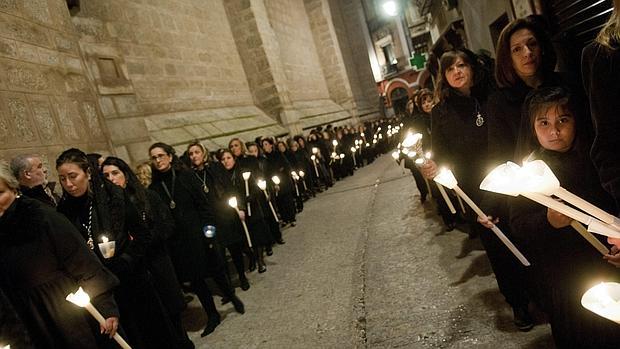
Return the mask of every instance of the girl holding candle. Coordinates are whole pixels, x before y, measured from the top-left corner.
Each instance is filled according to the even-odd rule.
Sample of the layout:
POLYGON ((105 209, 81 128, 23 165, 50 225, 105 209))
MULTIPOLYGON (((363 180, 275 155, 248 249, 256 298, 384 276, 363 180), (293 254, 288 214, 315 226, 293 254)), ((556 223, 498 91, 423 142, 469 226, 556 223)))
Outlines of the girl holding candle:
MULTIPOLYGON (((206 226, 216 226, 212 185, 207 181, 208 191, 194 173, 183 168, 170 145, 163 143, 156 143, 150 146, 149 153, 152 161, 153 171, 153 182, 148 189, 154 190, 171 210, 176 227, 175 233, 170 239, 168 245, 177 276, 180 282, 189 282, 192 288, 198 297, 208 317, 207 325, 200 336, 205 336, 213 332, 220 322, 221 318, 215 306, 211 292, 204 278, 212 277, 222 292, 233 304, 236 311, 242 315, 245 311, 244 306, 240 299, 235 295, 227 277, 225 269, 225 263, 216 238, 205 236, 206 226)), ((203 146, 203 162, 193 162, 201 170, 205 170, 204 160, 205 152, 203 146)))
POLYGON ((56 160, 56 167, 63 190, 63 196, 58 206, 58 211, 64 214, 76 227, 86 242, 86 244, 99 258, 120 280, 120 285, 115 291, 115 297, 123 320, 123 327, 127 334, 128 343, 137 348, 148 348, 163 344, 174 345, 172 325, 166 315, 158 295, 151 284, 150 276, 146 268, 145 255, 152 241, 152 233, 141 221, 139 213, 134 205, 120 188, 105 180, 95 166, 96 162, 91 163, 84 153, 78 149, 72 148, 63 152, 56 160), (103 249, 106 239, 114 242, 114 248, 110 255, 106 255, 103 249), (163 319, 153 323, 153 318, 163 319))
MULTIPOLYGON (((485 110, 487 98, 493 87, 489 74, 474 54, 466 49, 445 52, 440 59, 440 74, 435 94, 439 101, 432 111, 432 146, 434 159, 426 162, 422 167, 422 172, 429 181, 439 173, 437 163, 451 168, 464 192, 468 194, 475 203, 480 204, 482 193, 478 186, 484 177, 487 166, 487 123, 488 115, 485 110)), ((528 299, 524 288, 525 278, 521 264, 501 242, 496 236, 476 223, 477 216, 472 210, 468 210, 466 218, 469 224, 470 238, 479 235, 493 269, 500 290, 513 310, 515 326, 523 331, 531 330, 533 323, 528 312, 528 299)))
POLYGON ((127 163, 121 159, 114 157, 107 157, 102 164, 102 170, 105 178, 120 187, 124 189, 130 200, 136 207, 143 223, 149 228, 152 233, 153 239, 146 253, 147 268, 151 274, 154 287, 158 293, 174 328, 177 348, 194 348, 193 344, 187 335, 181 320, 181 313, 186 307, 174 268, 167 249, 168 240, 174 233, 174 222, 169 209, 155 192, 144 187, 140 182, 127 163))
MULTIPOLYGON (((601 281, 617 281, 618 275, 612 266, 606 263, 595 249, 570 227, 571 219, 557 212, 518 196, 511 202, 510 215, 514 233, 522 233, 521 239, 537 250, 549 300, 548 313, 554 339, 558 347, 595 348, 615 347, 620 339, 620 333, 616 325, 582 308, 580 301, 584 292, 601 281)), ((591 141, 583 111, 565 88, 557 87, 542 87, 531 92, 526 99, 524 108, 529 122, 529 132, 520 135, 521 141, 532 152, 529 159, 543 159, 559 180, 563 187, 599 207, 606 209, 613 207, 613 199, 602 189, 588 153, 591 141)))
MULTIPOLYGON (((8 305, 2 304, 0 320, 6 320, 14 308, 26 328, 33 346, 39 348, 96 348, 110 346, 114 343, 105 337, 115 335, 119 325, 119 313, 113 297, 113 290, 118 284, 118 279, 105 268, 83 242, 78 232, 65 217, 36 200, 18 195, 19 184, 12 175, 6 162, 0 162, 0 266, 0 295, 11 303, 11 312, 6 312, 8 305), (80 286, 89 291, 94 305, 106 319, 105 326, 99 326, 80 308, 73 305, 65 300, 66 295, 74 291, 80 286)), ((11 342, 15 347, 25 343, 11 342)))

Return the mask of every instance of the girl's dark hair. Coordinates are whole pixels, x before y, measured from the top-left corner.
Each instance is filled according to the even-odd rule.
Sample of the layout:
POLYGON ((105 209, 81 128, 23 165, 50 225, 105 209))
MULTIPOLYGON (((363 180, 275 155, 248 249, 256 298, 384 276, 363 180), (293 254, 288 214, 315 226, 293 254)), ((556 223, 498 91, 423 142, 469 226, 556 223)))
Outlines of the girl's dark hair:
POLYGON ((86 153, 76 148, 71 148, 62 152, 56 160, 56 169, 58 169, 61 165, 69 163, 77 166, 87 174, 90 174, 90 186, 88 194, 93 195, 92 190, 101 189, 104 185, 104 180, 99 168, 97 160, 88 158, 86 153))
POLYGON ((590 135, 589 128, 584 118, 585 112, 578 102, 578 100, 566 87, 542 87, 533 90, 528 94, 523 105, 523 115, 522 120, 528 124, 522 128, 519 143, 517 147, 518 152, 517 157, 518 159, 526 155, 535 150, 541 148, 537 138, 534 125, 537 116, 545 112, 552 107, 560 107, 564 108, 571 113, 575 121, 575 137, 571 149, 588 152, 589 148, 590 135))
MULTIPOLYGON (((281 144, 283 144, 285 148, 285 152, 289 148, 287 142, 283 141, 278 141, 277 144, 278 147, 281 144)), ((279 149, 278 150, 279 152, 279 149)))
POLYGON ((110 156, 105 159, 102 165, 102 168, 110 165, 118 167, 119 169, 124 175, 126 179, 126 187, 125 189, 132 202, 140 212, 145 212, 149 218, 151 215, 151 209, 147 198, 146 191, 129 165, 123 160, 119 158, 110 156))
POLYGON ((225 153, 229 153, 233 158, 233 159, 235 158, 233 154, 229 149, 223 148, 221 149, 219 149, 216 155, 218 161, 222 162, 222 158, 225 153))
POLYGON ((501 32, 497 42, 495 72, 495 77, 498 87, 505 88, 515 86, 520 79, 513 67, 510 44, 510 39, 515 32, 522 29, 526 29, 531 31, 536 39, 541 50, 541 65, 539 68, 543 76, 546 76, 553 72, 556 64, 556 55, 550 38, 540 17, 538 16, 527 16, 529 17, 516 19, 508 24, 501 32))
POLYGON ((273 139, 269 137, 265 137, 261 139, 261 144, 262 146, 263 142, 267 142, 272 145, 274 145, 274 139, 273 139))
POLYGON ((438 101, 442 101, 450 95, 454 89, 447 83, 445 76, 446 70, 455 63, 458 58, 462 59, 464 63, 470 66, 473 74, 472 95, 475 96, 480 88, 486 88, 487 83, 485 74, 483 74, 481 64, 474 53, 469 50, 464 48, 448 51, 443 54, 440 59, 440 68, 437 81, 437 85, 435 91, 435 97, 438 101))

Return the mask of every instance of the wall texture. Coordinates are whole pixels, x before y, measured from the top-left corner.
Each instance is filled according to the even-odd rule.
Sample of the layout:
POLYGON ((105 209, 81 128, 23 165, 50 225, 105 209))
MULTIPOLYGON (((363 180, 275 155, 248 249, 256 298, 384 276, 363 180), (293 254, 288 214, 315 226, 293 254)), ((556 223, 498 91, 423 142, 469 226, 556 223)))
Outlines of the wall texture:
POLYGON ((70 146, 77 146, 85 150, 116 154, 134 163, 146 159, 148 146, 155 141, 168 142, 181 151, 191 139, 199 138, 210 148, 225 146, 233 134, 249 140, 261 135, 279 135, 298 132, 320 124, 354 122, 358 116, 378 115, 377 93, 366 55, 354 54, 362 44, 363 13, 350 8, 361 7, 359 0, 336 1, 318 0, 81 0, 79 10, 71 16, 64 0, 1 0, 0 7, 0 154, 4 159, 21 152, 38 152, 53 160, 59 152, 70 146))

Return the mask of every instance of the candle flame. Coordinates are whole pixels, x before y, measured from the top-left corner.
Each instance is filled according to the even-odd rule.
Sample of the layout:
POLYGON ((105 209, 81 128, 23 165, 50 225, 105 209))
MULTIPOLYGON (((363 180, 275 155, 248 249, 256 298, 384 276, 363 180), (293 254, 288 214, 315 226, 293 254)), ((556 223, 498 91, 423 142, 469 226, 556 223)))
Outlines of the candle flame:
POLYGON ((434 181, 450 189, 452 189, 458 185, 458 183, 452 172, 449 169, 445 168, 441 168, 438 175, 434 178, 433 177, 434 181))
POLYGON ((242 173, 243 179, 247 181, 250 177, 251 176, 251 172, 247 171, 249 172, 244 172, 242 173))
POLYGON ((108 243, 109 240, 108 237, 107 238, 104 234, 102 237, 101 235, 101 239, 103 243, 108 243))
POLYGON ((318 151, 318 148, 314 147, 312 149, 312 153, 314 154, 318 153, 319 149, 318 151))
POLYGON ((272 180, 274 183, 274 184, 278 185, 280 184, 280 180, 278 176, 274 176, 273 175, 272 180))
POLYGON ((299 172, 299 176, 303 178, 305 176, 305 172, 300 170, 299 172))
POLYGON ((620 284, 613 282, 602 282, 588 290, 583 294, 581 301, 582 306, 602 317, 606 318, 620 324, 620 303, 616 299, 620 298, 620 284))
POLYGON ((350 148, 351 152, 356 152, 356 148, 354 147, 352 147, 350 148))
POLYGON ((228 201, 229 206, 234 207, 232 208, 236 208, 238 203, 237 204, 237 200, 236 197, 231 197, 228 201))
POLYGON ((266 188, 266 181, 262 179, 258 179, 260 180, 257 180, 257 184, 258 186, 261 190, 265 190, 266 188))
POLYGON ((498 166, 489 173, 480 184, 480 189, 512 196, 518 196, 521 191, 518 178, 520 169, 520 166, 512 162, 508 162, 498 166))
POLYGON ((337 140, 333 140, 332 143, 334 147, 338 145, 338 144, 337 140))
POLYGON ((394 159, 394 160, 398 160, 399 156, 399 152, 397 151, 395 151, 391 154, 394 159))
POLYGON ((81 288, 83 287, 79 287, 77 291, 75 293, 71 293, 67 295, 66 300, 78 306, 83 307, 90 303, 90 298, 88 294, 81 288))
POLYGON ((413 158, 418 154, 415 151, 411 151, 407 153, 407 155, 409 158, 413 158))

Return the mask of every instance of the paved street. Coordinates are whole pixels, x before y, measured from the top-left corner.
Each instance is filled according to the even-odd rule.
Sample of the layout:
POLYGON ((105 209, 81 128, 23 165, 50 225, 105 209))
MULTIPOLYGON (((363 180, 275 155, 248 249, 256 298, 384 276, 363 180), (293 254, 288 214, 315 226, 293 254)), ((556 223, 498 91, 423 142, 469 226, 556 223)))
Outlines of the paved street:
POLYGON ((422 205, 411 174, 406 174, 386 155, 307 203, 304 211, 298 217, 298 226, 284 231, 285 245, 275 247, 273 256, 268 258, 268 272, 248 274, 252 288, 246 292, 236 289, 246 306, 246 314, 236 314, 230 304, 219 306, 219 296, 216 302, 223 317, 221 325, 209 337, 199 338, 206 320, 196 299, 185 313, 185 324, 198 348, 527 348, 552 348, 549 325, 539 325, 527 333, 517 332, 512 323, 512 314, 497 290, 493 274, 478 240, 469 240, 467 235, 457 230, 445 234, 431 202, 422 205))

